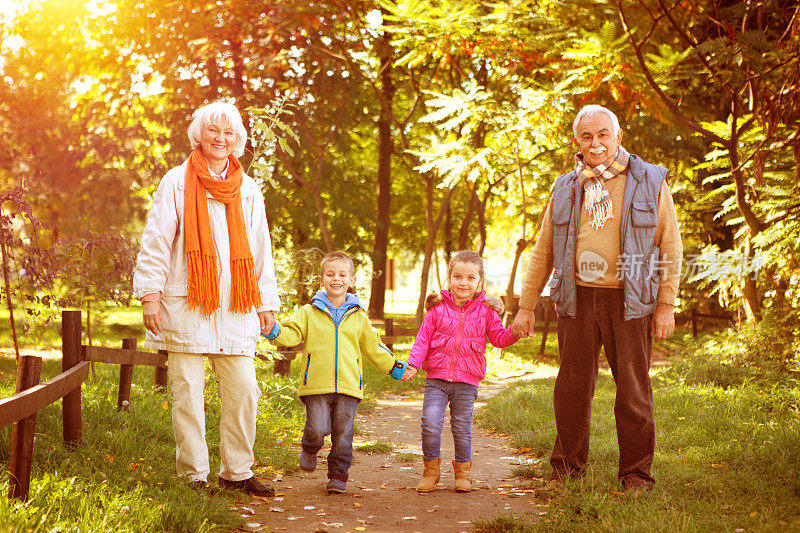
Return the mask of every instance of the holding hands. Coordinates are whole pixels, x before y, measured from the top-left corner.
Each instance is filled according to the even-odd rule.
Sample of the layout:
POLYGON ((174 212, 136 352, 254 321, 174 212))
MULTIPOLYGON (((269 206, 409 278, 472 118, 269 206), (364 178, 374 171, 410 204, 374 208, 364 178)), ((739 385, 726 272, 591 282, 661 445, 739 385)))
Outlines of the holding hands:
POLYGON ((532 336, 534 332, 534 326, 535 318, 533 310, 520 308, 510 328, 513 335, 519 339, 520 338, 532 336))
POLYGON ((418 371, 418 369, 414 368, 415 367, 409 365, 405 370, 401 378, 403 382, 404 381, 407 382, 412 380, 416 375, 418 371))

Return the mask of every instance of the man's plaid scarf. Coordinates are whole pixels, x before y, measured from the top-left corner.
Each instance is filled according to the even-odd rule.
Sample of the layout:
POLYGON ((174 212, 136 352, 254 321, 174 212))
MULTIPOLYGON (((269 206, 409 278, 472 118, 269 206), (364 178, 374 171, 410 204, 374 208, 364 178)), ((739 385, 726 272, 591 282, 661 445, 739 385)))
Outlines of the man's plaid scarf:
POLYGON ((618 175, 627 169, 630 154, 620 145, 615 154, 594 168, 588 168, 584 161, 583 155, 579 153, 575 155, 576 170, 582 187, 584 191, 584 206, 592 217, 589 224, 596 229, 601 229, 607 219, 613 218, 611 197, 604 183, 618 175))

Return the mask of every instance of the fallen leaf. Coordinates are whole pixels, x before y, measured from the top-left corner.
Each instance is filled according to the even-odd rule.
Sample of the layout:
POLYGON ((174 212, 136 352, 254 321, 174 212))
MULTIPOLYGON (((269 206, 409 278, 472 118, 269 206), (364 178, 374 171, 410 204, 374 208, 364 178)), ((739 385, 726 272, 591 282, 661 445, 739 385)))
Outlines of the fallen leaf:
POLYGON ((312 505, 311 505, 304 506, 304 509, 307 510, 311 510, 316 509, 316 507, 312 505))
POLYGON ((354 507, 359 508, 363 507, 362 506, 362 504, 358 502, 353 502, 354 507))
POLYGON ((532 451, 532 448, 528 447, 525 447, 519 450, 520 455, 521 454, 528 453, 532 451))
POLYGON ((278 507, 272 507, 271 506, 270 511, 275 512, 284 512, 285 510, 285 509, 278 507))
POLYGON ((362 526, 357 526, 353 528, 355 529, 353 530, 360 531, 366 531, 366 528, 362 526))
POLYGON ((288 516, 286 519, 290 521, 293 521, 298 520, 303 518, 305 517, 299 516, 288 516))
POLYGON ((249 507, 241 507, 241 510, 245 511, 253 515, 255 514, 255 510, 249 507))
POLYGON ((406 516, 402 517, 402 520, 417 520, 417 517, 415 516, 406 516))

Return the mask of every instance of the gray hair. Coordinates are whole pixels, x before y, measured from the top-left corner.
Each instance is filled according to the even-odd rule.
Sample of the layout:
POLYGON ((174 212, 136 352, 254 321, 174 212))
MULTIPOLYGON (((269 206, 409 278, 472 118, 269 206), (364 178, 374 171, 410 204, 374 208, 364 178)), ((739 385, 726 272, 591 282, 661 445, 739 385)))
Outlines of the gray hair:
POLYGON ((617 135, 620 130, 619 122, 616 115, 610 110, 602 106, 594 104, 590 104, 583 107, 576 116, 573 123, 573 133, 575 138, 578 139, 578 133, 577 129, 581 119, 598 114, 606 114, 611 120, 613 128, 613 135, 617 135))
POLYGON ((247 141, 247 133, 243 123, 241 115, 238 110, 233 104, 220 101, 217 101, 201 107, 196 110, 192 121, 188 129, 188 137, 193 150, 200 146, 200 142, 203 131, 213 123, 219 123, 234 130, 236 136, 236 140, 233 153, 236 157, 240 157, 244 152, 244 148, 247 141))

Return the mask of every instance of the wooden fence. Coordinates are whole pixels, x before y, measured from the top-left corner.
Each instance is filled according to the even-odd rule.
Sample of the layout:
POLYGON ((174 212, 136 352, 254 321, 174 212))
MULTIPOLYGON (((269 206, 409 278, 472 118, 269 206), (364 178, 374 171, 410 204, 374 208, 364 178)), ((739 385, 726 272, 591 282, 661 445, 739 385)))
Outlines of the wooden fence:
POLYGON ((62 373, 43 383, 39 384, 42 361, 40 357, 22 356, 18 359, 16 395, 0 400, 0 428, 13 424, 10 475, 9 497, 26 501, 29 491, 36 417, 39 411, 63 398, 62 403, 63 439, 66 446, 73 447, 80 442, 82 434, 81 399, 81 384, 88 378, 91 361, 120 364, 120 384, 118 398, 118 410, 125 410, 129 405, 133 365, 147 365, 155 367, 155 385, 160 388, 166 387, 167 380, 166 363, 166 353, 139 352, 135 350, 136 339, 123 339, 123 349, 81 346, 81 311, 62 311, 62 373))

